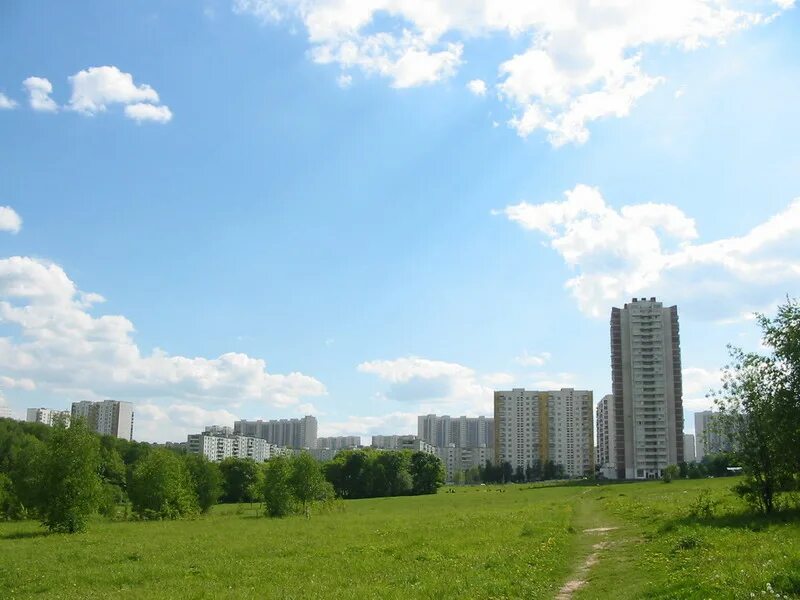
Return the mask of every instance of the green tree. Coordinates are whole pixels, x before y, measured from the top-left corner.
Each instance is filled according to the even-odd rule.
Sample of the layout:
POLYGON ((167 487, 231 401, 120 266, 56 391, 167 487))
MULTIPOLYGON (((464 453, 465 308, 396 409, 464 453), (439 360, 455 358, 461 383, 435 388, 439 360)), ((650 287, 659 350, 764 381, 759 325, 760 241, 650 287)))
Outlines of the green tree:
POLYGON ((293 459, 291 466, 290 484, 294 498, 300 503, 306 516, 310 517, 310 508, 313 503, 326 500, 333 496, 333 489, 331 485, 325 478, 318 462, 306 451, 293 459))
POLYGON ((261 471, 257 463, 251 459, 230 457, 223 460, 220 464, 220 468, 223 478, 223 486, 224 492, 223 499, 227 502, 252 502, 260 497, 260 477, 261 471))
POLYGON ((664 470, 662 474, 662 481, 665 483, 671 483, 674 479, 678 477, 680 471, 677 465, 672 464, 667 466, 664 470))
POLYGON ((197 454, 185 454, 184 460, 189 471, 196 496, 198 500, 198 505, 202 513, 207 513, 213 505, 217 504, 223 492, 223 478, 219 465, 208 460, 205 456, 197 454))
POLYGON ((285 517, 294 511, 295 500, 293 495, 291 482, 292 472, 292 461, 286 456, 276 456, 265 463, 265 470, 263 482, 263 496, 267 515, 273 517, 285 517))
POLYGON ((445 477, 445 469, 440 459, 434 455, 421 452, 414 452, 411 456, 411 462, 410 471, 412 478, 412 493, 416 495, 427 494, 435 494, 444 483, 445 477))
POLYGON ((142 457, 134 466, 129 489, 129 494, 134 511, 142 518, 153 519, 174 519, 194 514, 198 509, 198 503, 189 469, 181 458, 174 453, 159 448, 153 450, 142 457))
POLYGON ((9 498, 8 513, 9 518, 20 519, 31 516, 36 513, 37 507, 41 504, 40 497, 42 487, 40 479, 41 475, 41 464, 45 449, 45 444, 33 435, 23 434, 18 443, 14 445, 12 461, 9 465, 9 475, 11 482, 12 493, 9 498))
POLYGON ((779 308, 774 320, 762 315, 756 316, 763 332, 763 344, 768 350, 767 354, 747 353, 740 349, 729 347, 732 362, 723 369, 723 386, 713 396, 721 414, 714 422, 715 429, 731 443, 735 460, 744 470, 745 480, 735 488, 737 492, 755 507, 766 513, 773 512, 777 496, 796 485, 796 479, 800 466, 800 451, 797 444, 800 434, 800 306, 796 301, 789 300, 779 308))
POLYGON ((85 531, 89 517, 97 508, 101 491, 101 480, 98 473, 100 464, 98 437, 88 431, 82 419, 76 419, 68 429, 62 426, 55 426, 41 457, 39 465, 39 485, 38 510, 41 521, 51 531, 71 533, 85 531))

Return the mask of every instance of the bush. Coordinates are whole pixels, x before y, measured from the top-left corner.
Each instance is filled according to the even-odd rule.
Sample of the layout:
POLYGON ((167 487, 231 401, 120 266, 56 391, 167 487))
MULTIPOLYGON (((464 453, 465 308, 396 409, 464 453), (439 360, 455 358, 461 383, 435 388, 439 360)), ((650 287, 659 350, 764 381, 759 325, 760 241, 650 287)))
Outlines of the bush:
POLYGON ((198 509, 198 503, 191 477, 185 463, 177 454, 161 449, 157 449, 150 452, 137 462, 132 473, 129 494, 134 510, 140 518, 151 519, 174 519, 195 514, 198 509))

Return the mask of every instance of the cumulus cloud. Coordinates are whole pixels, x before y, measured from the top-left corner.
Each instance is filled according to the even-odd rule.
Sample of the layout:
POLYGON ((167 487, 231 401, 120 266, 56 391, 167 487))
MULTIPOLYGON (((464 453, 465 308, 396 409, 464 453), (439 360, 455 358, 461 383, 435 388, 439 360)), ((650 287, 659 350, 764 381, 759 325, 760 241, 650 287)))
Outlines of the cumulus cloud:
POLYGON ((58 110, 58 105, 50 96, 53 90, 53 86, 48 79, 32 76, 23 81, 23 87, 28 91, 30 107, 37 111, 48 112, 54 112, 58 110))
POLYGON ((8 110, 13 109, 17 107, 17 102, 0 92, 0 110, 8 110))
POLYGON ((20 231, 22 224, 22 219, 13 208, 6 206, 0 206, 0 231, 4 231, 13 233, 17 233, 20 231))
POLYGON ((567 280, 566 287, 573 295, 582 311, 591 316, 607 316, 610 307, 632 297, 657 295, 705 318, 719 319, 758 309, 781 297, 800 281, 800 199, 795 200, 785 209, 743 235, 704 243, 696 242, 698 234, 694 220, 677 207, 669 204, 644 203, 615 208, 608 205, 598 189, 583 185, 565 192, 565 200, 540 204, 522 203, 506 207, 501 213, 524 228, 540 233, 576 274, 567 280))
POLYGON ((230 420, 230 409, 257 411, 297 406, 303 397, 326 395, 325 386, 315 378, 296 372, 285 374, 270 373, 264 360, 231 351, 214 358, 176 356, 159 349, 143 354, 133 339, 134 325, 122 315, 94 315, 93 311, 102 296, 81 292, 60 266, 40 259, 17 256, 0 260, 0 324, 6 334, 0 338, 0 369, 5 378, 20 382, 30 381, 39 390, 73 400, 106 398, 129 399, 138 403, 144 398, 164 412, 160 413, 154 408, 146 408, 137 419, 137 438, 143 439, 158 427, 184 427, 191 417, 193 427, 209 417, 230 420), (147 424, 152 415, 167 419, 169 424, 147 424))
POLYGON ((709 410, 713 408, 713 402, 705 396, 711 391, 720 389, 722 373, 719 369, 707 369, 696 367, 687 367, 682 370, 683 398, 683 405, 685 410, 692 411, 696 411, 709 410))
POLYGON ((519 364, 525 366, 531 366, 540 367, 547 363, 551 357, 550 352, 543 352, 531 355, 526 350, 522 355, 515 358, 515 361, 519 364))
POLYGON ((493 410, 493 391, 495 385, 508 383, 513 379, 510 375, 503 373, 478 374, 471 368, 455 363, 410 356, 389 360, 375 360, 362 363, 357 367, 360 372, 374 374, 390 384, 383 396, 387 399, 392 400, 416 407, 417 411, 426 412, 451 411, 474 415, 491 414, 493 410))
MULTIPOLYGON (((689 52, 714 42, 723 42, 730 34, 769 22, 794 5, 793 0, 677 0, 621 0, 612 4, 569 0, 560 1, 478 0, 467 2, 435 0, 234 0, 234 11, 251 14, 266 22, 301 22, 307 32, 313 61, 324 64, 334 63, 345 69, 357 69, 387 77, 394 87, 410 87, 449 79, 463 64, 464 45, 479 37, 497 34, 531 41, 528 47, 498 64, 497 90, 513 111, 508 122, 522 137, 543 129, 553 145, 584 142, 589 138, 588 123, 606 117, 622 117, 629 114, 636 102, 664 79, 644 72, 641 61, 646 52, 672 46, 689 52)), ((486 93, 477 82, 473 93, 486 93)))
POLYGON ((169 121, 173 115, 166 105, 159 105, 160 99, 158 93, 149 85, 135 83, 131 74, 122 71, 114 66, 99 66, 81 70, 68 78, 72 87, 72 91, 68 108, 86 115, 93 115, 107 110, 109 105, 120 104, 125 106, 124 115, 139 122, 146 120, 164 123, 169 121))
POLYGON ((158 106, 146 103, 137 103, 125 107, 124 112, 126 116, 138 122, 145 121, 153 121, 163 123, 169 122, 172 118, 172 111, 166 106, 158 106))
POLYGON ((417 434, 417 412, 407 412, 397 411, 378 416, 350 416, 343 420, 332 422, 325 421, 319 424, 319 437, 357 435, 362 437, 362 444, 370 445, 372 435, 402 435, 406 434, 413 435, 417 434))
POLYGON ((486 83, 482 80, 478 79, 473 79, 467 83, 467 87, 470 92, 477 96, 485 96, 487 91, 487 87, 486 83))

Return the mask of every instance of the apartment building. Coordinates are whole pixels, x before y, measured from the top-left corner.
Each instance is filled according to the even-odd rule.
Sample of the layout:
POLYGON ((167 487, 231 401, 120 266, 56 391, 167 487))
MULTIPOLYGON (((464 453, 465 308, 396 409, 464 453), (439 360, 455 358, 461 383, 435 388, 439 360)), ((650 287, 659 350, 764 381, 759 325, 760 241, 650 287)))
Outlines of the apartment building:
POLYGON ((26 422, 32 422, 39 423, 50 426, 61 424, 67 427, 70 425, 71 412, 62 410, 45 408, 28 408, 26 414, 26 422))
POLYGON ((410 450, 416 452, 423 452, 431 454, 435 454, 435 447, 427 442, 414 435, 376 435, 372 437, 372 442, 371 446, 376 449, 391 450, 410 450))
POLYGON ((494 449, 489 447, 460 448, 453 445, 446 447, 439 447, 435 448, 435 453, 442 462, 445 468, 447 482, 453 482, 456 472, 464 472, 476 467, 484 467, 487 461, 494 463, 494 449))
POLYGON ((562 466, 566 474, 572 477, 588 475, 594 473, 594 422, 593 395, 591 391, 566 388, 556 391, 532 391, 519 388, 508 391, 495 391, 494 396, 495 455, 498 462, 509 462, 514 469, 519 468, 525 469, 539 461, 543 463, 549 461, 562 466))
POLYGON ((84 419, 89 429, 102 435, 108 435, 129 440, 133 440, 134 416, 134 408, 131 402, 106 399, 98 402, 86 401, 72 402, 71 415, 72 420, 79 418, 84 419))
POLYGON ((187 435, 187 452, 193 454, 201 454, 211 461, 218 462, 230 457, 251 459, 257 462, 263 462, 275 456, 288 453, 287 449, 271 444, 264 439, 220 432, 219 429, 231 429, 207 427, 203 433, 187 435))
POLYGON ((677 306, 665 307, 654 297, 633 300, 622 308, 612 308, 610 323, 614 437, 614 455, 612 459, 618 479, 637 479, 660 478, 665 468, 683 461, 683 416, 681 362, 677 306))
POLYGON ((437 447, 447 447, 451 445, 462 448, 471 447, 494 447, 494 418, 484 416, 474 417, 461 416, 452 418, 448 415, 440 415, 430 414, 418 416, 418 437, 437 447))
POLYGON ((239 420, 234 423, 234 434, 263 439, 274 445, 291 448, 316 448, 318 420, 313 416, 307 415, 302 418, 271 420, 266 421, 258 420, 239 420))
POLYGON ((600 469, 600 474, 604 477, 611 479, 616 479, 616 466, 614 462, 615 452, 614 443, 615 439, 614 428, 615 423, 614 418, 614 396, 609 394, 603 397, 597 405, 596 410, 596 427, 597 433, 596 437, 597 451, 596 462, 600 469))
POLYGON ((699 463, 705 455, 717 453, 730 450, 730 444, 725 436, 715 429, 714 424, 714 420, 719 413, 710 411, 702 411, 694 413, 694 418, 696 442, 696 459, 699 463))
POLYGON ((339 450, 343 449, 356 448, 361 445, 361 440, 360 436, 340 436, 336 437, 323 437, 317 438, 316 445, 316 449, 324 449, 339 450))
POLYGON ((688 463, 696 461, 696 447, 695 436, 692 434, 684 434, 684 461, 688 463))

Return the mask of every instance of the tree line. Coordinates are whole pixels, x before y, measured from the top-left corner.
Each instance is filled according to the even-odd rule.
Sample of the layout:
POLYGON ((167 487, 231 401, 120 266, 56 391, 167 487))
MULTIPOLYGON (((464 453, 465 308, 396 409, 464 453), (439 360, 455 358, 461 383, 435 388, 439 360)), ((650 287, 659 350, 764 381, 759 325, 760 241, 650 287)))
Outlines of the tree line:
POLYGON ((312 506, 334 499, 435 493, 444 480, 444 470, 438 457, 422 453, 361 450, 340 453, 331 463, 321 464, 307 453, 291 456, 280 456, 259 464, 250 459, 228 458, 218 463, 174 448, 123 440, 90 432, 82 420, 76 419, 68 428, 0 419, 0 519, 36 518, 51 531, 72 533, 85 530, 92 515, 96 513, 112 519, 175 519, 204 513, 217 503, 263 502, 265 514, 275 517, 298 513, 309 515, 312 506))

